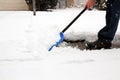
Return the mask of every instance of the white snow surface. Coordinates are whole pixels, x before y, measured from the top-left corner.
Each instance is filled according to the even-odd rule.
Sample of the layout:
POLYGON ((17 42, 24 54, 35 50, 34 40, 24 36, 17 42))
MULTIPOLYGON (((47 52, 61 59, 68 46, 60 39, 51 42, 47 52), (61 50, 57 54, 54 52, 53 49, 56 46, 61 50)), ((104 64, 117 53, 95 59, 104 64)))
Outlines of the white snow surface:
MULTIPOLYGON (((0 80, 120 80, 120 49, 112 49, 104 50, 106 49, 96 50, 81 50, 77 48, 73 48, 69 46, 65 47, 54 47, 52 51, 49 52, 48 50, 55 42, 59 40, 59 32, 61 32, 73 19, 82 9, 75 8, 72 8, 68 9, 61 9, 53 10, 53 12, 50 12, 38 11, 36 16, 33 16, 33 13, 30 11, 0 11, 0 80)), ((88 10, 64 33, 65 37, 65 38, 73 40, 81 39, 85 39, 88 41, 92 41, 97 39, 97 33, 105 24, 105 11, 99 11, 95 10, 89 11, 88 10)), ((116 42, 120 42, 119 40, 120 32, 120 26, 119 24, 115 39, 112 41, 116 42)))

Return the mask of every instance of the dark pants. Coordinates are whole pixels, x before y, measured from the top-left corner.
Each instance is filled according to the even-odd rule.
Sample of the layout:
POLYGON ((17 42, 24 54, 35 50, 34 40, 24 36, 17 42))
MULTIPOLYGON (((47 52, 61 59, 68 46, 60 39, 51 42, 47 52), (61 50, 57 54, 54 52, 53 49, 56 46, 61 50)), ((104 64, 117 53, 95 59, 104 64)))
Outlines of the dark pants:
POLYGON ((98 35, 98 39, 104 41, 112 41, 114 37, 117 30, 118 25, 120 17, 120 0, 108 0, 106 4, 107 5, 106 14, 106 26, 99 31, 98 35))

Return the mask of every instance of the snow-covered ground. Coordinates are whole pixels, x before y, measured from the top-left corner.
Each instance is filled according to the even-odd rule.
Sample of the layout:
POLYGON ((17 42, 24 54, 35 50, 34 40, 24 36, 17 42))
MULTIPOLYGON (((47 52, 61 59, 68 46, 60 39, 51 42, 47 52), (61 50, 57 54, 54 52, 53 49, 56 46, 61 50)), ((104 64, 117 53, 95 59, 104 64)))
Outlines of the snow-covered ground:
MULTIPOLYGON (((50 52, 48 51, 49 47, 57 41, 59 40, 59 32, 63 30, 71 21, 81 10, 82 9, 71 8, 73 9, 63 9, 65 10, 59 9, 55 10, 52 12, 37 12, 37 16, 33 16, 33 13, 29 11, 0 11, 0 80, 120 80, 120 49, 98 50, 91 50, 93 51, 86 50, 82 50, 68 46, 69 47, 54 47, 52 51, 50 52)), ((102 11, 92 10, 94 11, 86 11, 68 30, 64 33, 65 37, 65 38, 72 39, 85 39, 88 41, 92 41, 96 39, 97 32, 105 25, 105 13, 106 12, 102 11)), ((114 41, 115 42, 120 42, 120 24, 114 41)))

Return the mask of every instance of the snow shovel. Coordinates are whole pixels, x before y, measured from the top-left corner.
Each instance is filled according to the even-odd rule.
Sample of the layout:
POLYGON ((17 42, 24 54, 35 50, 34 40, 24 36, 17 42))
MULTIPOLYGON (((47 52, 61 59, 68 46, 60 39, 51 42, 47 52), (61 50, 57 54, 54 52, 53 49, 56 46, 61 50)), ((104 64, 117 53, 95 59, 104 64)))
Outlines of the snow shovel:
POLYGON ((35 17, 36 13, 36 0, 32 0, 33 5, 32 3, 33 7, 33 14, 35 17))
POLYGON ((59 41, 54 44, 50 47, 48 51, 51 51, 54 46, 58 47, 60 43, 62 43, 64 39, 64 34, 63 33, 76 21, 87 9, 87 7, 85 7, 73 20, 62 30, 63 31, 58 34, 60 34, 60 38, 59 41))

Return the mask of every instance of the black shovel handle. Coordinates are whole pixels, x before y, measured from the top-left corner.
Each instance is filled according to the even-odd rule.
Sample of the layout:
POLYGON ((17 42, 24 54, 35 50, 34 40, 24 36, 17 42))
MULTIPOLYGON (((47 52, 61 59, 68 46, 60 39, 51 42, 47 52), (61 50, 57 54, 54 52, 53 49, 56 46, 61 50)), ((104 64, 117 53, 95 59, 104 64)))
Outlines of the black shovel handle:
POLYGON ((64 28, 62 32, 64 33, 76 20, 87 10, 87 7, 85 7, 73 20, 64 28))

